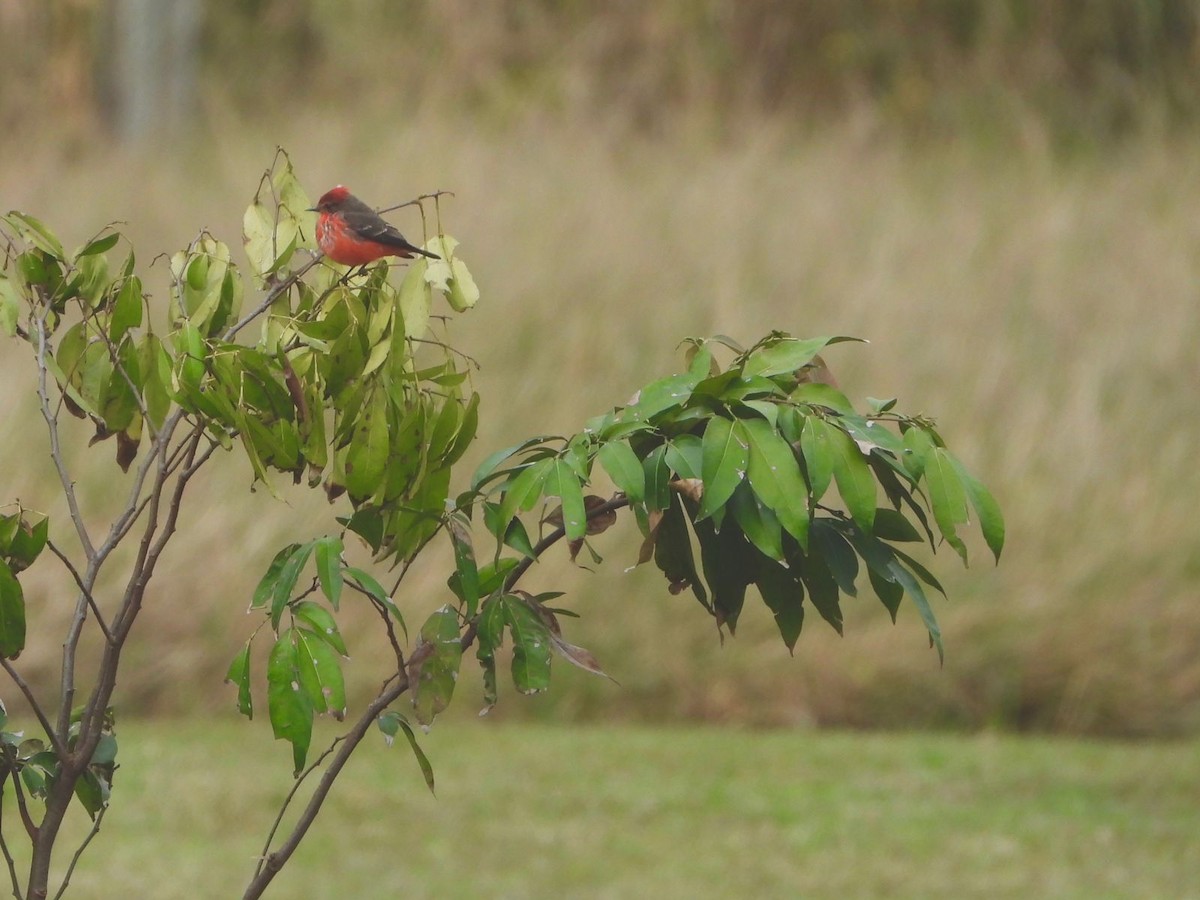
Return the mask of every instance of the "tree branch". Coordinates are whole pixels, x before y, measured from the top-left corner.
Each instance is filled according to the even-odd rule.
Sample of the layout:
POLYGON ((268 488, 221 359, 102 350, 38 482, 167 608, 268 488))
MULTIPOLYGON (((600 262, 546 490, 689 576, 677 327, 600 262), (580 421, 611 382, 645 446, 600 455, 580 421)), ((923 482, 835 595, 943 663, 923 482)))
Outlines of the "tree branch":
MULTIPOLYGON (((3 831, 3 804, 0 804, 0 851, 3 855, 7 866, 15 900, 23 900, 20 885, 20 880, 17 874, 14 860, 3 831)), ((10 770, 0 776, 0 796, 2 796, 3 781, 11 774, 14 780, 20 776, 10 770)))
POLYGON ((48 386, 46 317, 50 314, 50 306, 46 304, 41 314, 34 319, 37 336, 37 364, 39 373, 37 390, 41 412, 47 424, 51 448, 51 457, 56 469, 80 543, 89 561, 93 558, 95 552, 78 504, 73 482, 67 469, 60 445, 57 423, 57 414, 51 409, 48 386))
POLYGON ((409 688, 409 682, 401 672, 400 677, 389 686, 385 686, 347 733, 343 737, 343 741, 310 798, 292 831, 279 849, 267 856, 260 863, 243 896, 243 900, 258 900, 275 876, 291 857, 314 821, 338 776, 374 721, 397 699, 409 688))
POLYGON ((112 637, 90 590, 79 573, 70 560, 53 542, 48 540, 46 545, 60 561, 71 575, 81 593, 86 599, 98 626, 99 626, 107 641, 111 643, 112 637))
POLYGON ((108 807, 104 805, 100 809, 93 821, 93 825, 88 834, 74 853, 65 873, 59 889, 56 893, 54 900, 60 900, 66 891, 74 871, 84 851, 100 830, 101 824, 108 807))
POLYGON ((41 726, 46 732, 55 754, 61 757, 67 752, 66 747, 61 741, 29 685, 8 659, 1 659, 0 664, 25 697, 41 726))

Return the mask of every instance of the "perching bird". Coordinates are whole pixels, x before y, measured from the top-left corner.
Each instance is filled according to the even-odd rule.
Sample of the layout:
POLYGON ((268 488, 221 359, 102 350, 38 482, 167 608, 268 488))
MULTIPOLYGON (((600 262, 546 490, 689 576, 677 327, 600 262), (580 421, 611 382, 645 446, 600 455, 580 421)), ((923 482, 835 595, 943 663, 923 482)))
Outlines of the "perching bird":
POLYGON ((350 193, 346 187, 339 185, 323 194, 313 210, 319 213, 316 231, 318 244, 326 256, 335 262, 348 266, 365 265, 387 256, 410 258, 416 253, 432 259, 441 259, 437 255, 411 244, 394 226, 387 222, 368 206, 350 193))

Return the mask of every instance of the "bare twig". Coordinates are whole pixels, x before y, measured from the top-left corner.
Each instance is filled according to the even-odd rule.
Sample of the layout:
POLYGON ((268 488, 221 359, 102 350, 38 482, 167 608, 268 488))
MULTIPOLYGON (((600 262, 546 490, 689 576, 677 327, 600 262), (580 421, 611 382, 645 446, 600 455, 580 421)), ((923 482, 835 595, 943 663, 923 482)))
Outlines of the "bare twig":
POLYGON ((234 325, 229 328, 223 336, 223 340, 230 341, 241 330, 265 311, 283 294, 299 281, 306 273, 320 262, 323 256, 316 256, 291 273, 283 280, 273 285, 259 305, 234 325))
POLYGON ((71 878, 80 858, 87 847, 99 832, 103 818, 109 806, 105 805, 101 807, 93 821, 91 829, 73 855, 65 873, 59 889, 56 893, 54 900, 60 900, 67 889, 71 878))
POLYGON ((51 313, 48 303, 39 316, 33 318, 37 337, 38 393, 42 415, 47 424, 51 448, 51 456, 57 472, 80 543, 89 561, 96 554, 81 513, 74 488, 74 483, 67 469, 59 439, 57 414, 51 409, 48 382, 46 317, 51 313))
POLYGON ((45 732, 55 752, 60 758, 67 752, 65 744, 62 743, 29 685, 8 659, 1 659, 0 664, 24 696, 45 732))
POLYGON ((281 846, 261 860, 243 896, 243 900, 255 900, 261 896, 275 876, 291 857, 315 819, 341 771, 376 719, 409 688, 409 681, 402 676, 393 682, 389 681, 347 733, 342 736, 342 742, 324 773, 290 834, 281 846))
POLYGON ((379 215, 411 206, 421 206, 423 201, 432 199, 435 200, 443 196, 455 196, 454 192, 446 190, 437 190, 431 193, 422 194, 406 202, 378 210, 379 215))
POLYGON ((256 866, 255 876, 259 875, 267 858, 275 836, 289 807, 305 780, 316 770, 322 766, 324 762, 335 750, 338 744, 342 742, 345 736, 338 736, 322 754, 312 763, 295 779, 292 787, 285 798, 271 827, 256 866))
POLYGON ((24 790, 22 786, 20 777, 14 776, 13 781, 14 789, 17 802, 18 810, 26 831, 31 840, 36 840, 38 835, 38 826, 33 820, 29 812, 24 790))
MULTIPOLYGON (((0 852, 4 857, 9 875, 14 897, 18 900, 23 900, 20 885, 20 881, 16 871, 15 862, 4 834, 3 825, 3 804, 0 804, 0 852)), ((3 781, 11 774, 6 771, 0 778, 0 794, 2 794, 3 781)), ((20 776, 13 772, 11 777, 15 780, 20 776)))
POLYGON ((79 573, 70 560, 53 542, 48 540, 46 545, 60 561, 72 576, 81 593, 86 599, 98 626, 104 634, 106 641, 111 643, 112 637, 90 590, 79 573))

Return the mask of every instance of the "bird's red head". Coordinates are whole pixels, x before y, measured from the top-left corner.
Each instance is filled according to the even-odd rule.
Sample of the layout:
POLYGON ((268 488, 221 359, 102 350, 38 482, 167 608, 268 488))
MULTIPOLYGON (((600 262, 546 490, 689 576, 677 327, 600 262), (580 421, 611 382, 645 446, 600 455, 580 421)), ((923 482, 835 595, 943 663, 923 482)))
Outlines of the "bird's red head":
POLYGON ((325 212, 337 207, 352 196, 349 190, 343 185, 339 185, 331 189, 321 196, 315 208, 318 211, 325 212))

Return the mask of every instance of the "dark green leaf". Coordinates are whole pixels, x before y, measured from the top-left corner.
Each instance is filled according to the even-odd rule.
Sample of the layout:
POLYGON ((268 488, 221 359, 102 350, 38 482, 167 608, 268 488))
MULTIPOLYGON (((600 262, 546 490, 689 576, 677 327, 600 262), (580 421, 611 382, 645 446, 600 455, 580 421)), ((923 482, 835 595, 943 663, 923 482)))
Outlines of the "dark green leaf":
POLYGON ((15 658, 24 649, 26 637, 26 611, 22 588, 7 562, 0 558, 0 656, 9 659, 15 658))
POLYGON ((877 508, 873 529, 873 533, 881 539, 889 541, 906 542, 918 542, 922 540, 921 535, 916 528, 902 513, 897 510, 885 507, 877 508))
POLYGON ((671 593, 675 594, 690 587, 699 602, 711 611, 706 590, 702 584, 696 568, 692 545, 682 501, 677 495, 671 499, 670 506, 665 510, 653 533, 654 562, 667 578, 671 593))
POLYGON ((390 443, 388 416, 388 399, 384 390, 375 390, 359 416, 352 437, 345 464, 347 493, 353 498, 360 499, 370 497, 380 486, 388 465, 390 443))
POLYGON ((233 683, 237 688, 237 707, 239 712, 248 718, 253 719, 253 707, 250 686, 250 671, 249 667, 251 646, 249 640, 243 648, 232 661, 226 676, 226 683, 233 683))
POLYGON ((854 413, 854 407, 850 400, 839 390, 831 385, 819 382, 803 382, 788 396, 792 402, 827 408, 839 413, 848 414, 854 413))
POLYGON ((814 554, 807 556, 795 556, 790 561, 792 567, 797 570, 812 603, 819 613, 839 634, 843 634, 843 615, 840 607, 838 586, 821 556, 814 554))
POLYGON ((455 560, 456 569, 451 584, 464 605, 464 617, 469 619, 474 616, 481 594, 480 577, 474 553, 469 522, 462 513, 454 513, 449 517, 447 529, 451 538, 455 560))
POLYGON ((335 610, 339 608, 340 598, 343 585, 341 555, 344 549, 342 539, 338 536, 331 535, 320 538, 315 543, 315 557, 319 581, 323 592, 335 610))
POLYGON ((781 636, 790 653, 794 651, 794 647, 802 630, 804 615, 803 603, 804 592, 802 584, 797 580, 793 571, 760 555, 757 561, 756 585, 766 605, 772 612, 781 636))
POLYGON ((297 545, 280 569, 271 597, 271 616, 272 628, 278 631, 280 619, 285 608, 291 597, 297 581, 313 550, 313 541, 302 545, 297 545))
POLYGON ((75 784, 74 793, 89 816, 94 820, 107 803, 108 795, 108 785, 93 770, 85 770, 75 784))
POLYGON ((533 462, 516 476, 505 491, 500 508, 500 520, 507 523, 519 512, 531 509, 542 495, 543 488, 551 471, 554 470, 557 460, 553 457, 546 457, 533 462))
POLYGON ((828 519, 818 518, 813 522, 812 535, 813 541, 812 552, 821 555, 835 582, 842 593, 853 596, 857 593, 855 583, 859 572, 858 560, 853 549, 842 535, 834 528, 830 526, 828 519))
POLYGON ((439 713, 447 707, 452 698, 461 662, 462 651, 459 632, 459 616, 451 606, 443 606, 429 617, 422 627, 413 658, 417 660, 413 692, 413 707, 418 720, 423 725, 430 725, 439 713))
POLYGON ((257 610, 269 603, 282 574, 284 566, 296 551, 300 550, 300 544, 290 544, 277 553, 266 570, 266 574, 258 581, 258 587, 254 588, 254 598, 250 603, 251 610, 257 610))
POLYGON ((534 694, 548 689, 550 682, 550 669, 551 649, 549 629, 537 611, 520 597, 510 595, 504 598, 505 616, 514 644, 511 668, 514 685, 522 694, 534 694))
POLYGON ((928 632, 931 645, 936 647, 940 661, 944 663, 944 650, 940 630, 931 606, 918 580, 897 560, 893 560, 892 569, 895 580, 903 587, 915 604, 928 632))
POLYGON ((718 533, 711 518, 695 522, 694 528, 701 550, 701 563, 705 578, 712 595, 712 607, 718 626, 728 625, 730 632, 734 633, 744 602, 746 589, 757 578, 756 552, 739 529, 727 521, 718 533))
MULTIPOLYGON (((435 793, 434 773, 430 761, 419 745, 414 732, 406 719, 398 714, 394 714, 397 718, 397 725, 399 729, 405 736, 412 750, 420 768, 425 782, 431 793, 435 793)), ((388 716, 390 713, 383 714, 388 716)))
POLYGON ((645 484, 645 503, 649 512, 667 509, 671 503, 671 492, 669 487, 671 472, 665 461, 667 445, 659 445, 649 452, 642 461, 645 484))

